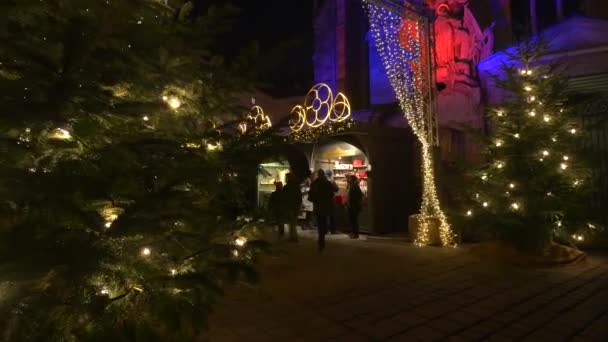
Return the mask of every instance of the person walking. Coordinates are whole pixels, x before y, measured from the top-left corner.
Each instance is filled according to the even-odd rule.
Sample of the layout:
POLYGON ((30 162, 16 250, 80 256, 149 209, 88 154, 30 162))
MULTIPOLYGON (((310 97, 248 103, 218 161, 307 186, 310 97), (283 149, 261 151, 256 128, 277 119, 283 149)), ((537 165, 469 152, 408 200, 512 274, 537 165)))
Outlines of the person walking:
POLYGON ((337 187, 330 182, 326 177, 324 172, 321 168, 317 173, 317 178, 312 183, 309 192, 308 198, 313 204, 313 211, 317 219, 318 231, 318 245, 319 251, 323 251, 325 247, 325 236, 327 232, 327 224, 329 219, 330 211, 333 207, 333 198, 334 194, 337 190, 337 187))
POLYGON ((291 173, 286 173, 286 184, 283 188, 281 198, 283 202, 283 206, 285 221, 289 227, 289 234, 288 241, 294 242, 298 241, 297 227, 298 217, 302 203, 302 195, 300 186, 294 175, 291 173))
POLYGON ((362 209, 363 193, 359 186, 359 179, 354 175, 349 175, 348 178, 348 183, 346 203, 347 208, 350 222, 351 226, 351 232, 350 237, 354 239, 358 239, 359 235, 359 215, 362 209))
POLYGON ((284 223, 282 209, 283 202, 282 200, 283 186, 282 182, 278 181, 274 183, 275 187, 275 191, 272 192, 269 198, 268 205, 268 213, 272 223, 276 223, 278 230, 278 235, 280 240, 284 235, 284 223))

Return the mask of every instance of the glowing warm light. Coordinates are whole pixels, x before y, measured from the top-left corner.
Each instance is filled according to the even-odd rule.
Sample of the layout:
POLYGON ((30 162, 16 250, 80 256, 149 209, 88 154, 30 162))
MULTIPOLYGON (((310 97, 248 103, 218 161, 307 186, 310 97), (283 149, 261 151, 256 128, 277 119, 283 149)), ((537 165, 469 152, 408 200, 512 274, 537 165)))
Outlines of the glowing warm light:
POLYGON ((554 137, 550 139, 554 142, 557 142, 557 139, 554 137))
POLYGON ((563 156, 563 160, 568 161, 569 160, 569 156, 563 156))
POLYGON ((171 269, 171 275, 174 276, 177 274, 177 270, 175 269, 171 269))
POLYGON ((170 106, 173 110, 178 109, 182 104, 181 102, 178 98, 174 97, 173 97, 168 100, 169 107, 170 106))
POLYGON ((532 102, 536 100, 536 97, 535 96, 531 96, 529 99, 531 103, 532 102))
POLYGON ((343 122, 351 116, 351 109, 349 100, 343 93, 339 93, 334 96, 330 86, 324 83, 319 83, 312 87, 306 96, 304 106, 298 105, 293 108, 291 112, 290 126, 293 131, 297 132, 307 126, 314 128, 319 127, 327 122, 343 122))
POLYGON ((528 92, 532 91, 532 87, 528 86, 526 86, 525 85, 524 90, 528 92))
POLYGON ((112 222, 109 222, 109 221, 105 223, 105 227, 108 228, 110 228, 112 226, 112 222))
POLYGON ((169 96, 162 96, 162 100, 166 102, 167 102, 169 98, 167 97, 169 96))
POLYGON ((144 121, 149 121, 149 117, 147 116, 143 116, 142 119, 144 121))
POLYGON ((235 240, 235 244, 240 247, 244 246, 247 242, 247 239, 243 237, 240 237, 235 240))
POLYGON ((514 183, 510 183, 509 186, 509 188, 514 189, 515 188, 515 184, 514 183))
POLYGON ((57 128, 51 133, 50 137, 55 139, 64 140, 68 140, 72 138, 71 133, 67 130, 61 128, 57 128))
POLYGON ((214 151, 218 150, 222 148, 222 145, 219 143, 215 144, 207 144, 207 150, 210 151, 214 151))
POLYGON ((233 250, 232 253, 234 257, 238 257, 239 255, 239 251, 237 250, 233 250))
POLYGON ((560 167, 562 170, 566 170, 568 168, 568 164, 564 163, 562 163, 561 162, 560 167))
POLYGON ((549 122, 551 121, 551 117, 547 115, 545 115, 543 119, 545 122, 549 122))
POLYGON ((514 210, 519 210, 520 206, 519 203, 515 202, 516 203, 512 203, 511 206, 514 210))
POLYGON ((576 235, 572 235, 572 238, 575 240, 580 241, 584 241, 584 237, 582 235, 578 235, 574 234, 576 235))
POLYGON ((502 169, 504 167, 504 163, 500 162, 497 163, 497 168, 500 169, 502 169))
POLYGON ((520 134, 519 133, 515 133, 517 134, 514 134, 514 137, 518 139, 520 138, 520 134))
POLYGON ((483 207, 488 207, 489 205, 489 203, 487 202, 483 202, 482 206, 483 204, 483 207))
POLYGON ((580 183, 580 181, 579 180, 575 180, 573 183, 574 186, 578 186, 580 183))
POLYGON ((504 112, 502 111, 498 111, 497 114, 498 117, 500 117, 504 116, 504 112))
POLYGON ((109 290, 106 288, 104 288, 99 292, 104 295, 108 295, 109 294, 109 290))
POLYGON ((487 181, 488 176, 484 174, 484 175, 481 176, 481 179, 485 181, 486 179, 487 181))
POLYGON ((549 156, 550 153, 548 152, 550 151, 544 150, 542 153, 543 156, 549 156))
POLYGON ((576 134, 577 130, 576 132, 576 128, 575 130, 574 128, 570 130, 571 135, 572 134, 576 134))
POLYGON ((498 147, 501 147, 503 143, 501 142, 503 141, 497 140, 495 144, 497 148, 498 147))
POLYGON ((534 117, 536 116, 536 112, 535 111, 531 111, 527 114, 529 114, 529 116, 534 117))
POLYGON ((466 214, 468 216, 472 216, 473 214, 474 213, 470 210, 468 210, 466 214))
POLYGON ((141 254, 144 256, 149 256, 151 254, 151 250, 148 248, 146 247, 141 250, 141 254))

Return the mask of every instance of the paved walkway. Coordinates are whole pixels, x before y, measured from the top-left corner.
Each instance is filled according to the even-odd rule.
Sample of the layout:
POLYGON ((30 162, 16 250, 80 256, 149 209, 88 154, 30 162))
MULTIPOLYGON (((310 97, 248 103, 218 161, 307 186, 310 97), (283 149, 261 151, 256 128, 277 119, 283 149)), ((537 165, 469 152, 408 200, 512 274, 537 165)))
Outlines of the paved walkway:
POLYGON ((549 269, 523 270, 484 263, 468 255, 466 247, 455 249, 433 248, 417 248, 401 241, 372 239, 355 241, 332 236, 324 253, 317 253, 313 239, 303 239, 297 244, 283 246, 285 255, 265 257, 260 267, 262 282, 256 287, 241 285, 228 290, 225 302, 211 318, 211 342, 248 341, 440 341, 608 341, 608 265, 605 259, 591 257, 584 265, 549 269))

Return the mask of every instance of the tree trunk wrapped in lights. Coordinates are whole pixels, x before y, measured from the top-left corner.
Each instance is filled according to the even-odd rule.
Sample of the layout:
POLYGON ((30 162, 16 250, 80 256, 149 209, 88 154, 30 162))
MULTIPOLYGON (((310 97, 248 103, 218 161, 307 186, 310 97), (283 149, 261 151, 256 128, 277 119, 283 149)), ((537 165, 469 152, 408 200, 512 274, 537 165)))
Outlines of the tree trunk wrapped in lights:
POLYGON ((254 223, 235 219, 246 200, 243 189, 255 171, 259 149, 266 149, 270 134, 248 134, 229 137, 218 135, 214 123, 241 111, 234 101, 247 86, 249 66, 222 60, 211 51, 232 11, 229 7, 214 8, 200 18, 181 18, 156 1, 6 1, 0 3, 0 97, 2 105, 0 120, 0 207, 3 216, 12 219, 0 221, 0 341, 166 340, 194 341, 204 338, 205 316, 219 296, 225 283, 244 274, 253 279, 253 257, 262 244, 240 228, 254 223))
POLYGON ((374 1, 366 0, 365 4, 368 10, 371 32, 373 36, 375 45, 380 55, 390 82, 409 125, 420 142, 421 148, 421 168, 423 185, 422 202, 415 241, 417 245, 430 245, 430 229, 434 226, 428 222, 433 218, 439 221, 439 232, 441 243, 445 245, 454 245, 454 235, 446 217, 440 205, 436 189, 432 152, 432 142, 429 138, 432 134, 429 122, 428 109, 431 101, 428 90, 430 86, 431 78, 428 68, 428 50, 426 44, 427 40, 424 34, 429 33, 423 18, 406 11, 403 16, 379 5, 374 1))

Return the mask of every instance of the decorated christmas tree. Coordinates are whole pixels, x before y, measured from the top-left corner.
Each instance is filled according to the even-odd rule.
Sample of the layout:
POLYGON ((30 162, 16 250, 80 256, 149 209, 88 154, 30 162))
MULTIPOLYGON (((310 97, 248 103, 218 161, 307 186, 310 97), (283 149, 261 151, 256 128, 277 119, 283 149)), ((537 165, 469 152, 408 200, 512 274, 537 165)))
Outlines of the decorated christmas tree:
POLYGON ((487 161, 480 169, 476 169, 465 193, 466 207, 460 209, 465 225, 491 230, 498 238, 509 241, 521 250, 532 251, 542 251, 554 240, 577 242, 583 239, 590 229, 595 228, 588 208, 587 190, 592 183, 586 157, 582 149, 583 132, 575 111, 576 107, 567 91, 567 79, 561 76, 560 66, 540 62, 547 45, 543 42, 532 41, 521 45, 511 56, 510 63, 503 65, 501 74, 494 75, 494 81, 505 97, 503 105, 489 109, 489 135, 484 138, 487 161))
POLYGON ((224 283, 244 275, 254 279, 253 263, 256 252, 263 244, 254 240, 249 222, 235 219, 244 209, 243 184, 246 172, 255 172, 254 155, 265 146, 264 137, 242 138, 222 135, 216 127, 242 111, 236 104, 241 91, 248 88, 249 75, 245 56, 226 61, 212 52, 235 9, 228 7, 212 7, 203 16, 194 16, 190 2, 174 10, 157 1, 11 0, 0 3, 0 188, 0 341, 164 340, 189 341, 204 338, 205 317, 222 290, 224 283), (247 160, 238 158, 244 150, 249 154, 247 160))

